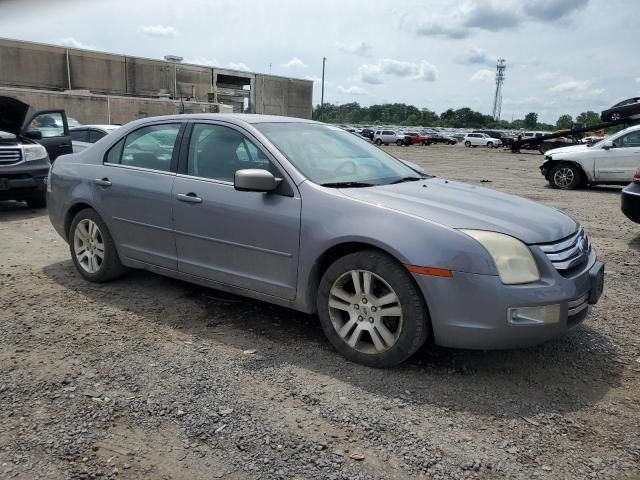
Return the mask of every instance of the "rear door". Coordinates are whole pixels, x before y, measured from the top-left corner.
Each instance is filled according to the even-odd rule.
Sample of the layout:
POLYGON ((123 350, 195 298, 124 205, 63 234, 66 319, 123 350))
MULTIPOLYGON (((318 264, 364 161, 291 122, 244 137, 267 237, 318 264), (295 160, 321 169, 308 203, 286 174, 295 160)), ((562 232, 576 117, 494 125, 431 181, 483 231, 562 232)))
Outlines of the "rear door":
POLYGON ((129 259, 173 270, 177 270, 177 262, 172 220, 172 201, 171 197, 178 157, 178 147, 184 127, 184 122, 166 121, 143 126, 131 132, 108 150, 102 167, 94 180, 94 199, 107 223, 121 255, 129 259))
POLYGON ((189 139, 188 155, 181 157, 180 172, 177 176, 173 190, 173 216, 179 271, 191 275, 277 297, 295 299, 300 229, 301 199, 294 185, 265 148, 247 132, 230 125, 217 122, 194 123, 189 139), (235 191, 233 183, 235 171, 246 168, 267 169, 283 181, 277 191, 266 193, 235 191))
POLYGON ((599 149, 595 158, 595 172, 597 181, 604 181, 624 183, 630 182, 636 169, 640 167, 640 130, 636 130, 621 136, 614 140, 615 147, 608 150, 599 149))
POLYGON ((38 142, 45 147, 52 163, 58 156, 72 153, 72 144, 66 115, 64 110, 50 110, 37 112, 27 120, 25 130, 37 131, 41 133, 42 137, 38 142))

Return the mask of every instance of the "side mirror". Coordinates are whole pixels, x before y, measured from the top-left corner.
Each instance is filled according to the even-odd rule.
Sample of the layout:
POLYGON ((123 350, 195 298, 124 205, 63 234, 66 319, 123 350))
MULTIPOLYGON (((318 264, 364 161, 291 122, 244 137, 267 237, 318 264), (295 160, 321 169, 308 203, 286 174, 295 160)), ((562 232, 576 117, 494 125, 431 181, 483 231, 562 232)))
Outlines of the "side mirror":
POLYGON ((270 192, 276 189, 281 181, 282 180, 276 178, 271 172, 263 169, 243 169, 235 172, 234 179, 234 186, 235 190, 249 192, 270 192))
POLYGON ((34 140, 41 140, 42 138, 42 134, 40 131, 36 130, 27 130, 23 132, 23 136, 29 139, 34 140))
POLYGON ((603 149, 608 150, 612 148, 615 148, 615 146, 614 142, 609 140, 609 141, 604 142, 603 146, 602 147, 603 149))

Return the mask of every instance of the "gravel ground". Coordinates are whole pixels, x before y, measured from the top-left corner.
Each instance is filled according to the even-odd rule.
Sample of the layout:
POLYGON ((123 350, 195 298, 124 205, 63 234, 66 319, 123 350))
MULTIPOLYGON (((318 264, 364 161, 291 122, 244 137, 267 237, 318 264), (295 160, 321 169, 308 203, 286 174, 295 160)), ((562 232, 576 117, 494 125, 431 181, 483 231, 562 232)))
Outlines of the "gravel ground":
POLYGON ((607 267, 604 295, 586 322, 567 337, 532 349, 496 352, 457 351, 429 346, 397 369, 375 370, 348 363, 331 349, 314 317, 138 271, 108 285, 85 283, 74 270, 66 245, 54 232, 44 211, 34 211, 18 203, 0 202, 0 463, 0 478, 106 478, 193 479, 310 478, 327 479, 488 478, 640 478, 640 328, 638 321, 640 281, 640 227, 625 220, 619 209, 619 189, 606 187, 573 192, 548 189, 537 169, 542 157, 535 154, 513 155, 502 151, 435 145, 388 148, 400 156, 424 165, 431 173, 522 195, 562 209, 581 221, 607 267))

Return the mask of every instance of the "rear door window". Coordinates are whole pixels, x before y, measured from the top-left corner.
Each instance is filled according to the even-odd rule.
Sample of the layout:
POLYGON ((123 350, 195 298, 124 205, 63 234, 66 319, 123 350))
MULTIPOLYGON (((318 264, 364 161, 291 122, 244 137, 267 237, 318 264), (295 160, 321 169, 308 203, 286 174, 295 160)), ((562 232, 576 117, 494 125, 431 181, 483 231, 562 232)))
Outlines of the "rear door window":
POLYGON ((76 141, 87 142, 87 130, 85 129, 79 129, 75 130, 71 130, 70 134, 72 141, 76 141))
POLYGON ((104 132, 97 130, 92 130, 94 129, 90 130, 89 131, 88 139, 89 143, 95 143, 106 135, 104 132))
POLYGON ((172 159, 176 145, 181 125, 180 123, 152 125, 138 129, 129 134, 110 149, 104 162, 162 171, 170 171, 172 159))

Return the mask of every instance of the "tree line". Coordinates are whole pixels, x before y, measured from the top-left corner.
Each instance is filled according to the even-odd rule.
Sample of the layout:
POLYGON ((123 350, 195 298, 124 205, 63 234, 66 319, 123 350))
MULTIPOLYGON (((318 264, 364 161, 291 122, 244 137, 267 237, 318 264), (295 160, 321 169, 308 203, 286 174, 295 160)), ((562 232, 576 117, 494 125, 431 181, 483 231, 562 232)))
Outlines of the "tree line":
POLYGON ((599 114, 593 111, 585 111, 574 118, 568 114, 561 115, 555 125, 539 122, 537 112, 529 112, 524 118, 511 121, 503 120, 495 121, 492 116, 483 114, 469 108, 449 109, 439 114, 426 108, 420 108, 402 103, 384 104, 367 106, 362 106, 356 102, 339 105, 326 104, 322 107, 317 104, 313 109, 313 118, 323 122, 343 124, 395 125, 466 128, 509 129, 551 130, 571 128, 574 123, 585 123, 590 126, 599 122, 599 114))

